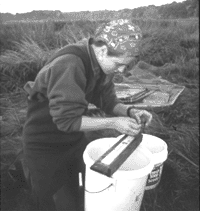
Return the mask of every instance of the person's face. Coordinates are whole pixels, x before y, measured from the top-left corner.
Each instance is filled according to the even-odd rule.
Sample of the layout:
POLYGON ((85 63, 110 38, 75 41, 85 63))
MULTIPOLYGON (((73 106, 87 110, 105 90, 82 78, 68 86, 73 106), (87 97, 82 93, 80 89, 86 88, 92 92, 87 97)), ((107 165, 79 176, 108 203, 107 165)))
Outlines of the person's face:
POLYGON ((116 56, 111 56, 107 55, 107 54, 106 50, 102 55, 101 61, 102 61, 103 66, 103 70, 105 73, 106 74, 119 73, 123 73, 127 66, 128 65, 136 58, 134 56, 130 56, 129 53, 126 53, 122 55, 116 56))

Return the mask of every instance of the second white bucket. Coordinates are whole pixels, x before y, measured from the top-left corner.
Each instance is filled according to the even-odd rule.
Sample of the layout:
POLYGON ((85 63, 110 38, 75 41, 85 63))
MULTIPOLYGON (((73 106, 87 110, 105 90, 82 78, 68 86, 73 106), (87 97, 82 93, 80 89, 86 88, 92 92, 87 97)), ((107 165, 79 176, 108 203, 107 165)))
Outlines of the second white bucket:
POLYGON ((112 178, 105 176, 90 169, 91 165, 104 153, 115 143, 121 138, 120 136, 116 138, 104 138, 96 140, 88 144, 84 152, 83 157, 86 166, 85 185, 85 211, 139 211, 142 201, 145 189, 145 187, 148 175, 152 170, 154 165, 152 154, 149 150, 144 147, 140 146, 136 149, 116 172, 112 176, 112 178))
POLYGON ((166 142, 165 142, 161 139, 155 136, 147 134, 143 134, 143 139, 141 145, 142 146, 146 147, 153 155, 154 167, 151 173, 149 174, 146 185, 145 190, 149 190, 153 189, 158 186, 159 183, 161 178, 163 166, 168 156, 168 149, 166 142))

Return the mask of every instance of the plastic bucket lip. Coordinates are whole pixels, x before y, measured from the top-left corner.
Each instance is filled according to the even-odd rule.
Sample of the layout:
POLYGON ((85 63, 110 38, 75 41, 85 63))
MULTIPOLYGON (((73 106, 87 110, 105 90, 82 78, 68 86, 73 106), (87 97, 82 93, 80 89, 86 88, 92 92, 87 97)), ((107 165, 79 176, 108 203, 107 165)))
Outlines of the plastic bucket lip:
MULTIPOLYGON (((134 170, 122 170, 118 169, 112 176, 113 179, 135 179, 143 177, 148 175, 153 169, 154 165, 153 156, 152 154, 146 147, 139 145, 135 152, 138 151, 148 158, 149 162, 146 166, 140 169, 134 170)), ((91 142, 87 146, 83 154, 83 158, 86 166, 90 168, 92 164, 93 165, 95 161, 88 155, 88 150, 100 143, 102 144, 102 141, 111 140, 113 139, 114 140, 112 144, 108 147, 110 147, 121 137, 114 138, 114 137, 112 138, 108 137, 110 138, 105 138, 97 139, 91 142)))
POLYGON ((168 154, 168 147, 166 143, 166 142, 159 138, 155 136, 148 134, 143 134, 143 138, 144 137, 142 141, 141 145, 147 148, 153 155, 154 164, 157 164, 162 163, 167 160, 168 154), (159 146, 162 146, 162 150, 158 152, 152 152, 152 151, 148 145, 148 144, 146 140, 145 142, 145 137, 147 141, 149 139, 147 138, 151 138, 155 140, 152 140, 152 142, 156 142, 159 143, 159 146))
POLYGON ((131 179, 137 179, 148 175, 153 169, 154 165, 153 156, 151 152, 146 148, 142 146, 138 146, 138 148, 134 151, 139 151, 141 153, 149 159, 149 163, 146 166, 136 170, 130 170, 128 171, 124 170, 120 170, 120 169, 113 174, 113 178, 131 179))

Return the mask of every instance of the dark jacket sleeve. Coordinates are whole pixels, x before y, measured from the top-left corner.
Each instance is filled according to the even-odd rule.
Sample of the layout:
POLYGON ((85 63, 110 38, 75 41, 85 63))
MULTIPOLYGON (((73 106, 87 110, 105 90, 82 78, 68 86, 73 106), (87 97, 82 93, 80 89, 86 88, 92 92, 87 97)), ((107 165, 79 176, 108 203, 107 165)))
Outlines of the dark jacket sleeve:
POLYGON ((111 77, 108 81, 109 82, 104 83, 104 84, 99 91, 100 100, 100 104, 99 106, 106 114, 113 115, 113 110, 115 106, 119 103, 123 103, 122 102, 121 100, 117 98, 115 91, 114 83, 113 82, 111 77))
POLYGON ((49 101, 49 108, 50 114, 54 123, 56 124, 58 129, 65 132, 71 132, 80 130, 81 121, 81 117, 88 105, 88 103, 85 98, 85 92, 86 82, 85 69, 81 59, 74 55, 66 55, 58 58, 53 61, 49 64, 43 67, 37 76, 34 82, 28 82, 25 87, 25 89, 29 94, 30 100, 34 95, 36 93, 41 93, 47 97, 49 101))
POLYGON ((66 55, 55 60, 50 68, 50 72, 48 81, 47 92, 47 96, 49 100, 50 115, 52 116, 54 122, 57 126, 59 130, 66 132, 80 131, 81 117, 85 110, 87 109, 88 103, 85 98, 86 79, 84 66, 80 58, 73 55, 66 55))

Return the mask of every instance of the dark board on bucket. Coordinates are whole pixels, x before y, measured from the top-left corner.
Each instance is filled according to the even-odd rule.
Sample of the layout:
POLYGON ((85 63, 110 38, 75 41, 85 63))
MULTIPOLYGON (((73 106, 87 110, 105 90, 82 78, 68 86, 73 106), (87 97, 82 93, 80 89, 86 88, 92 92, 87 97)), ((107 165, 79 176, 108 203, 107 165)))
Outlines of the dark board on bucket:
POLYGON ((125 135, 116 143, 101 156, 90 168, 91 169, 106 176, 111 177, 119 168, 133 152, 139 145, 142 141, 142 138, 143 136, 141 132, 139 134, 134 137, 132 136, 125 135))

